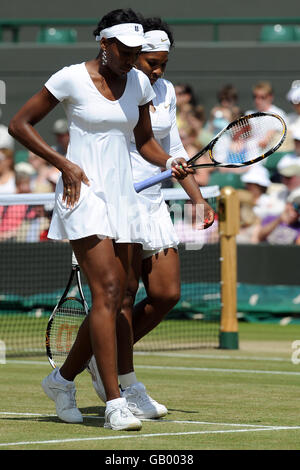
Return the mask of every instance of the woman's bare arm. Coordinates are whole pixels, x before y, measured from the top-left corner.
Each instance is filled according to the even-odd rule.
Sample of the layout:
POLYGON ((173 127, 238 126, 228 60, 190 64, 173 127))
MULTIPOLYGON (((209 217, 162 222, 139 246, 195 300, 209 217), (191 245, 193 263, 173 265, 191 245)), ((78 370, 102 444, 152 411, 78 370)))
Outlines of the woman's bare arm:
POLYGON ((64 184, 64 192, 63 199, 67 201, 67 206, 72 206, 79 200, 81 182, 89 184, 88 179, 82 169, 54 150, 42 137, 36 130, 34 126, 53 110, 59 102, 44 86, 41 90, 28 100, 12 119, 9 125, 9 133, 17 140, 34 153, 38 155, 46 160, 61 171, 64 184), (71 190, 70 193, 65 192, 67 187, 71 190))
MULTIPOLYGON (((167 160, 171 157, 169 156, 155 139, 153 134, 149 112, 149 104, 139 107, 139 120, 134 130, 136 146, 138 151, 146 160, 155 165, 160 167, 165 168, 167 160)), ((185 159, 176 159, 179 163, 172 167, 173 176, 179 179, 187 176, 187 174, 193 173, 193 170, 188 168, 185 159)))
POLYGON ((190 198, 194 205, 201 205, 203 208, 203 228, 205 229, 212 225, 214 221, 215 215, 214 211, 211 207, 203 197, 199 187, 193 175, 188 175, 186 178, 179 181, 181 185, 190 198))
MULTIPOLYGON (((145 159, 158 166, 165 167, 166 161, 170 157, 158 143, 155 139, 153 134, 149 112, 149 105, 140 106, 140 116, 139 121, 134 131, 137 150, 145 159)), ((194 171, 188 167, 185 158, 176 158, 176 160, 179 164, 172 168, 173 172, 173 176, 180 180, 180 183, 194 204, 203 204, 204 206, 204 228, 210 227, 214 220, 214 211, 203 198, 200 190, 193 176, 194 171)))

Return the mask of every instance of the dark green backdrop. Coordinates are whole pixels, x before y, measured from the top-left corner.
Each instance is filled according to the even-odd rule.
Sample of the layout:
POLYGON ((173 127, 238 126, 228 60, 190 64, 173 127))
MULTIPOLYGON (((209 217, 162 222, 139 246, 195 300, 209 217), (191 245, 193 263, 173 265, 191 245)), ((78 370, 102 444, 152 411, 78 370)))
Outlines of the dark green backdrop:
MULTIPOLYGON (((251 86, 259 79, 271 80, 275 89, 276 103, 288 112, 293 110, 285 98, 292 80, 300 78, 299 64, 300 50, 300 42, 279 44, 267 44, 259 42, 260 25, 248 25, 230 26, 220 28, 220 42, 213 42, 213 29, 208 26, 173 26, 176 43, 175 49, 171 54, 166 77, 174 83, 185 82, 191 84, 195 89, 199 102, 205 105, 207 112, 216 103, 216 91, 226 83, 232 83, 239 89, 240 103, 244 110, 251 108, 251 86)), ((115 1, 110 3, 109 8, 102 2, 88 0, 84 2, 62 1, 54 0, 50 2, 29 0, 25 2, 19 1, 1 3, 1 18, 95 18, 95 25, 102 15, 110 9, 127 6, 142 12, 145 16, 156 15, 168 18, 262 17, 294 17, 300 14, 298 1, 254 1, 250 2, 214 0, 207 2, 197 0, 182 2, 169 0, 148 2, 132 1, 115 1)), ((97 54, 97 46, 92 36, 93 26, 78 28, 78 43, 65 46, 42 46, 36 43, 38 27, 22 28, 20 35, 21 42, 17 44, 10 42, 11 33, 7 29, 3 35, 4 42, 0 43, 0 79, 6 83, 6 104, 2 104, 2 121, 6 124, 22 104, 34 93, 41 88, 51 74, 65 65, 76 63, 92 58, 97 54)), ((37 127, 50 144, 54 140, 51 132, 52 124, 56 118, 63 116, 63 109, 59 106, 37 127)))

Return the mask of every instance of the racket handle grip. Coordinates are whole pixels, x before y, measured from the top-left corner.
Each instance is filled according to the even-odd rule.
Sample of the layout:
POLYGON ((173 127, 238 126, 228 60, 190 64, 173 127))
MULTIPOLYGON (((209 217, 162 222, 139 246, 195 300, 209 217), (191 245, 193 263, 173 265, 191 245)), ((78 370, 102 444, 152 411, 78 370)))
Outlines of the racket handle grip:
POLYGON ((141 191, 161 182, 165 180, 170 178, 172 175, 172 169, 171 169, 164 171, 159 174, 142 181, 133 185, 137 193, 141 192, 141 191))

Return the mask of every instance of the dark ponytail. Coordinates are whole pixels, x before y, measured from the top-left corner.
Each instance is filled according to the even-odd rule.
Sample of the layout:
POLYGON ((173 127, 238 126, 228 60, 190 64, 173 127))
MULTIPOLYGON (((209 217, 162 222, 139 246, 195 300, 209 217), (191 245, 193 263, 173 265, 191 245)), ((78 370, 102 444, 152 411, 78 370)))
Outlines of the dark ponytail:
POLYGON ((143 24, 142 22, 143 28, 145 33, 149 31, 157 30, 161 30, 165 32, 168 36, 171 46, 171 48, 174 44, 174 39, 173 34, 167 23, 163 22, 161 18, 157 17, 151 17, 153 18, 148 18, 144 19, 143 24))

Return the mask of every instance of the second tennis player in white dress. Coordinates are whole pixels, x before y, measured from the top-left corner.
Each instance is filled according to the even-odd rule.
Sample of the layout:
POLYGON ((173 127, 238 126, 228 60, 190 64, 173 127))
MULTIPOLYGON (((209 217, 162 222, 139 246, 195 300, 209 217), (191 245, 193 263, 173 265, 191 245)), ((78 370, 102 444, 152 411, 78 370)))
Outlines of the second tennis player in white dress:
MULTIPOLYGON (((176 122, 176 97, 174 87, 170 81, 160 78, 154 83, 152 88, 155 93, 150 110, 150 114, 153 132, 156 139, 168 154, 175 158, 184 158, 188 161, 188 155, 184 148, 180 138, 176 122)), ((144 217, 147 215, 148 219, 148 237, 150 240, 145 246, 144 257, 152 256, 154 251, 159 251, 166 248, 177 247, 179 241, 174 228, 166 202, 165 202, 161 188, 161 184, 157 184, 139 193, 139 201, 141 205, 141 211, 144 217)), ((134 138, 131 143, 130 152, 134 182, 138 182, 160 173, 161 169, 147 161, 137 151, 134 138)))
MULTIPOLYGON (((163 318, 174 306, 180 298, 180 286, 179 259, 177 247, 178 241, 161 188, 160 183, 139 193, 142 217, 147 215, 149 224, 147 237, 150 241, 144 244, 143 250, 135 249, 127 289, 117 326, 118 338, 118 375, 123 397, 127 399, 128 407, 137 418, 159 418, 167 414, 167 408, 149 396, 143 383, 138 381, 134 370, 133 357, 133 345, 158 325, 163 318), (146 297, 138 303, 134 303, 140 279, 144 282, 146 297)), ((174 87, 170 82, 161 78, 167 64, 172 35, 167 25, 157 18, 146 20, 143 24, 148 45, 144 45, 136 63, 137 67, 149 77, 155 96, 150 104, 150 116, 153 131, 156 139, 172 159, 187 159, 187 154, 181 142, 176 123, 176 100, 174 87)), ((134 183, 160 173, 160 169, 144 160, 136 147, 134 138, 132 137, 130 151, 134 183)), ((204 228, 210 226, 214 219, 214 212, 203 198, 192 174, 180 183, 189 195, 194 205, 201 204, 204 210, 204 228)), ((89 364, 94 388, 101 400, 106 401, 106 395, 95 361, 93 357, 89 364)))

